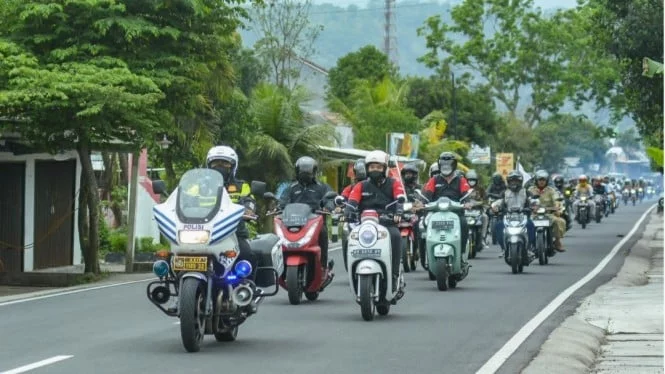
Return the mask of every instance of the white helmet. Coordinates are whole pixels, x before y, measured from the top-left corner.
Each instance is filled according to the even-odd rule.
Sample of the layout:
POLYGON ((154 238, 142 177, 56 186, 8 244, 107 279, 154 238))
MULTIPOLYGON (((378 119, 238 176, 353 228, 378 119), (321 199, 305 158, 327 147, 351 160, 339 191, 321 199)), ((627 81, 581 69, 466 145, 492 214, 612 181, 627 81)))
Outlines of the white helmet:
MULTIPOLYGON (((231 147, 225 146, 215 146, 210 149, 207 154, 206 159, 206 166, 210 168, 210 163, 215 160, 222 160, 230 162, 232 165, 232 169, 230 175, 230 177, 235 177, 238 165, 238 158, 237 154, 231 147)), ((227 179, 229 176, 225 176, 227 179)))
POLYGON ((432 177, 435 175, 440 173, 438 162, 433 162, 435 163, 432 163, 429 169, 429 176, 432 177))
POLYGON ((388 174, 388 166, 389 158, 388 154, 384 152, 379 150, 375 150, 368 153, 365 159, 365 165, 366 169, 371 163, 378 163, 384 165, 385 175, 387 178, 388 174))

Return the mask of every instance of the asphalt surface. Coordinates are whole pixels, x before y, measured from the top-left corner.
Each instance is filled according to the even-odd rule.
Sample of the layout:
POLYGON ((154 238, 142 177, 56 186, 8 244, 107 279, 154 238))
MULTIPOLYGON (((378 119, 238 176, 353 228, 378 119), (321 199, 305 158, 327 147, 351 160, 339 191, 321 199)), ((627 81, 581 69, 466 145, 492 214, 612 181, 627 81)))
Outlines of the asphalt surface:
MULTIPOLYGON (((165 316, 145 298, 145 282, 101 289, 15 304, 0 306, 0 373, 60 355, 69 355, 73 357, 35 369, 39 373, 201 373, 239 371, 253 373, 400 373, 424 372, 474 373, 526 323, 562 291, 588 273, 633 226, 653 201, 645 202, 635 207, 623 207, 600 224, 590 224, 585 231, 575 226, 563 241, 569 252, 555 255, 547 266, 539 266, 536 260, 519 275, 513 275, 499 254, 498 247, 490 247, 473 260, 470 275, 454 289, 441 293, 422 269, 406 275, 407 285, 405 297, 392 307, 389 315, 367 323, 361 319, 359 307, 353 300, 339 251, 331 252, 336 264, 336 278, 317 301, 291 306, 283 290, 262 304, 258 313, 241 326, 237 341, 218 344, 212 336, 206 336, 201 352, 187 355, 182 347, 177 319, 165 316)), ((615 274, 624 257, 619 255, 594 282, 577 293, 515 353, 499 372, 516 373, 528 363, 556 323, 575 308, 578 298, 615 274)))

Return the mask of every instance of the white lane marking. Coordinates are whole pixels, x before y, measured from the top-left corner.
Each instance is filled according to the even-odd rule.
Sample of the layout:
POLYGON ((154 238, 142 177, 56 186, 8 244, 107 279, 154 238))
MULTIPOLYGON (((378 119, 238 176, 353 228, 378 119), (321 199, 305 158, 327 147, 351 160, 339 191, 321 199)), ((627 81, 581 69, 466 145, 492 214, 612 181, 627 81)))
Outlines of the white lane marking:
POLYGON ((67 295, 96 290, 125 285, 138 283, 145 282, 152 280, 157 280, 157 277, 147 279, 124 282, 92 287, 73 290, 68 291, 58 292, 46 295, 31 297, 5 302, 0 302, 0 306, 5 306, 27 302, 32 301, 40 300, 54 297, 67 295))
POLYGON ((59 355, 50 358, 33 363, 26 365, 13 369, 6 371, 0 372, 0 374, 17 374, 22 373, 45 366, 74 357, 75 356, 69 355, 59 355))
POLYGON ((653 204, 640 218, 629 233, 620 241, 616 244, 608 255, 602 259, 596 267, 584 277, 562 292, 526 324, 475 373, 478 374, 488 374, 495 373, 539 326, 546 319, 557 309, 575 292, 582 287, 600 273, 622 247, 635 233, 647 216, 655 207, 653 204))

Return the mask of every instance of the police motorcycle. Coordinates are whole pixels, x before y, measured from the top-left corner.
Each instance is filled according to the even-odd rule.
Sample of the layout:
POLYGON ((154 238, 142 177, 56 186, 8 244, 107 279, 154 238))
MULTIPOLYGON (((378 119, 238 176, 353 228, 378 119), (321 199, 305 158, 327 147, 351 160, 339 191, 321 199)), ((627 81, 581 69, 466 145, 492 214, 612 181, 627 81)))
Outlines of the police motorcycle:
MULTIPOLYGON (((469 251, 462 252, 462 243, 460 218, 457 212, 464 209, 463 202, 475 191, 471 188, 460 200, 460 202, 455 202, 446 197, 441 197, 436 201, 427 203, 423 209, 430 214, 425 217, 426 235, 426 251, 427 261, 430 265, 428 271, 430 280, 436 280, 437 288, 441 291, 445 291, 449 288, 455 288, 458 282, 464 279, 468 274, 471 266, 467 263, 469 251)), ((423 198, 428 201, 419 189, 415 191, 423 198)))
POLYGON ((553 257, 556 253, 554 245, 554 238, 552 232, 552 222, 547 214, 547 213, 556 211, 556 208, 548 208, 540 206, 538 198, 530 201, 535 205, 535 213, 532 218, 535 228, 535 235, 536 239, 534 251, 540 265, 546 265, 549 261, 549 257, 553 257))
MULTIPOLYGON (((394 215, 388 213, 380 214, 375 210, 366 210, 361 213, 359 224, 349 233, 348 256, 348 272, 350 289, 360 307, 362 318, 366 321, 373 320, 376 312, 381 315, 388 315, 391 305, 395 305, 404 295, 405 282, 403 272, 399 269, 398 285, 393 292, 392 275, 392 251, 391 240, 389 232, 381 223, 392 224, 394 220, 394 215)), ((406 199, 401 195, 397 200, 387 205, 385 210, 396 204, 403 204, 406 199)), ((340 199, 335 202, 356 209, 356 208, 340 199)))
POLYGON ((628 202, 631 197, 631 189, 627 187, 624 187, 622 190, 622 197, 624 204, 624 205, 628 205, 628 202))
MULTIPOLYGON (((277 278, 283 270, 279 238, 273 234, 260 235, 249 243, 258 260, 257 269, 253 269, 249 261, 238 259, 239 249, 235 231, 241 219, 257 219, 246 214, 244 206, 232 203, 224 185, 223 177, 220 173, 211 169, 192 169, 183 174, 177 189, 162 203, 153 207, 153 214, 160 232, 171 243, 171 249, 165 257, 154 262, 152 271, 160 279, 147 285, 147 298, 166 315, 179 318, 182 343, 187 352, 198 352, 205 335, 214 335, 218 342, 236 341, 239 326, 257 311, 258 304, 265 298, 278 293, 277 278), (188 193, 193 187, 199 190, 196 197, 188 193)), ((252 195, 262 194, 265 189, 265 182, 252 181, 251 186, 252 195)), ((164 181, 154 180, 153 193, 166 195, 164 181)))

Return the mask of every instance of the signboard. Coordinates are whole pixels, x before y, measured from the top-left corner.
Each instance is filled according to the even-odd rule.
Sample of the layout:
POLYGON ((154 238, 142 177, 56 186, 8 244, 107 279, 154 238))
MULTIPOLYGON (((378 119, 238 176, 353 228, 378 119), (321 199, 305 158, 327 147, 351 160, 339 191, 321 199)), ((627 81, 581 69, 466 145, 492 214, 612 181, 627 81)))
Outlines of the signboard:
POLYGON ((419 138, 419 134, 391 133, 387 133, 387 143, 388 153, 393 156, 397 155, 414 159, 418 158, 419 138))
POLYGON ((486 165, 490 165, 491 163, 490 151, 490 147, 482 148, 475 144, 472 144, 469 153, 468 151, 467 157, 471 162, 472 164, 479 165, 479 164, 486 165))
POLYGON ((496 171, 500 173, 505 179, 510 171, 514 170, 514 157, 513 153, 497 153, 496 156, 496 171))

